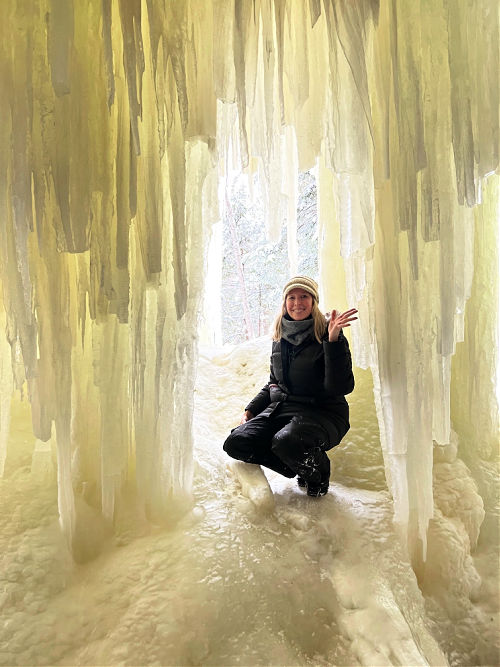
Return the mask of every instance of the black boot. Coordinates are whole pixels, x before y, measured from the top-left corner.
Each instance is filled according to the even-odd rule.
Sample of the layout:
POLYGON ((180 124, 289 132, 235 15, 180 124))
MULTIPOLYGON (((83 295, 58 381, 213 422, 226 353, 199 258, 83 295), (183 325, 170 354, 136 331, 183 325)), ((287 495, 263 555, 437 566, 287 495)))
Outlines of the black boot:
POLYGON ((329 480, 327 480, 318 485, 307 484, 307 495, 311 497, 317 497, 322 496, 327 494, 329 487, 329 480))

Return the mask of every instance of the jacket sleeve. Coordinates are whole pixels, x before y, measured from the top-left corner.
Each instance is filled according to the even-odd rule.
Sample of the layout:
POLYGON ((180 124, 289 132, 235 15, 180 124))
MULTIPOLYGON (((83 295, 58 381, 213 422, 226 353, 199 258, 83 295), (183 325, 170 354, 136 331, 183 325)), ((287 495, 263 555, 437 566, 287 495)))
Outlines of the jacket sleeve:
POLYGON ((245 408, 245 410, 248 410, 255 416, 261 412, 271 403, 270 399, 269 386, 267 383, 259 392, 250 402, 245 408))
POLYGON ((351 393, 354 388, 354 378, 352 370, 352 362, 351 355, 347 339, 341 331, 338 341, 335 342, 323 341, 323 345, 325 364, 325 378, 324 376, 325 389, 329 394, 340 395, 345 395, 351 393))
POLYGON ((273 373, 272 364, 272 356, 271 361, 270 380, 258 393, 250 402, 245 408, 245 410, 249 410, 255 416, 261 412, 271 403, 270 392, 270 384, 277 384, 277 381, 273 373))

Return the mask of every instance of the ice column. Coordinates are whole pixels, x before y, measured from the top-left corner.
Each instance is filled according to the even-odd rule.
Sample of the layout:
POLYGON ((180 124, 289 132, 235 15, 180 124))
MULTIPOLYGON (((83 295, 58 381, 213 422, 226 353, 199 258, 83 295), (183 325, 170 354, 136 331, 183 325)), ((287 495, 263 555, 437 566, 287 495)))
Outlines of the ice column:
MULTIPOLYGON (((6 297, 2 304, 18 387, 26 378, 32 407, 34 435, 44 442, 54 431, 57 442, 60 522, 71 543, 75 532, 74 492, 80 493, 112 522, 123 494, 133 488, 146 515, 163 518, 173 511, 172 496, 189 496, 192 469, 190 415, 196 357, 197 317, 204 265, 204 250, 209 224, 202 228, 202 207, 214 211, 214 181, 206 178, 213 167, 210 157, 215 135, 215 88, 212 75, 212 7, 171 2, 166 10, 153 3, 92 0, 84 5, 42 0, 29 4, 12 0, 1 6, 1 141, 6 159, 1 161, 0 223, 1 245, 0 271, 6 297)), ((2 443, 8 423, 6 408, 13 373, 6 368, 2 352, 2 443)))
MULTIPOLYGON (((13 381, 11 355, 11 351, 7 339, 2 336, 0 339, 0 476, 3 475, 6 457, 10 423, 10 412, 11 398, 13 390, 13 381)), ((7 327, 5 312, 2 301, 1 292, 2 287, 0 282, 0 330, 5 331, 7 327)))

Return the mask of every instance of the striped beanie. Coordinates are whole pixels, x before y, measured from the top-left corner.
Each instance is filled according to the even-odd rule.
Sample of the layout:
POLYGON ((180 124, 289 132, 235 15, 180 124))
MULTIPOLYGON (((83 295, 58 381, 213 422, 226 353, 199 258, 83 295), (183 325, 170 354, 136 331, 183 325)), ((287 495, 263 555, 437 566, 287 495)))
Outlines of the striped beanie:
POLYGON ((304 276, 295 276, 288 281, 285 286, 283 290, 283 297, 286 298, 287 294, 292 290, 298 288, 303 289, 311 294, 315 299, 317 303, 319 300, 318 285, 314 280, 308 277, 304 276))

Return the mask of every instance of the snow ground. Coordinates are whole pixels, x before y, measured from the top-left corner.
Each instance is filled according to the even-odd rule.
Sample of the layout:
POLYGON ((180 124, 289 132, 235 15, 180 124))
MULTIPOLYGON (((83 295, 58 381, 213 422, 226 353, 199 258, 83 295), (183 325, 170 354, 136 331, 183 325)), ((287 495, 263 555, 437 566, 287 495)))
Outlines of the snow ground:
MULTIPOLYGON (((269 472, 267 476, 275 504, 269 506, 269 495, 253 503, 242 491, 241 479, 220 447, 230 428, 237 423, 245 403, 267 379, 269 342, 258 340, 231 350, 201 351, 194 418, 196 463, 193 509, 171 528, 155 527, 147 531, 135 521, 123 519, 118 538, 111 542, 103 532, 103 552, 85 565, 73 565, 58 530, 55 486, 40 485, 28 471, 32 448, 27 430, 19 432, 19 459, 0 484, 3 511, 0 518, 2 592, 0 600, 0 665, 325 665, 447 665, 447 661, 431 635, 423 598, 392 523, 392 505, 380 476, 380 462, 367 446, 366 457, 371 472, 351 470, 361 453, 339 453, 329 494, 321 499, 308 498, 295 482, 269 472)), ((366 410, 366 423, 353 428, 351 446, 373 437, 373 414, 366 410)), ((96 539, 101 525, 88 508, 89 535, 96 539)), ((462 654, 452 664, 473 664, 462 654)))

